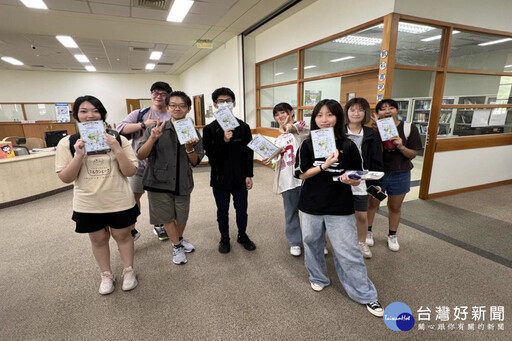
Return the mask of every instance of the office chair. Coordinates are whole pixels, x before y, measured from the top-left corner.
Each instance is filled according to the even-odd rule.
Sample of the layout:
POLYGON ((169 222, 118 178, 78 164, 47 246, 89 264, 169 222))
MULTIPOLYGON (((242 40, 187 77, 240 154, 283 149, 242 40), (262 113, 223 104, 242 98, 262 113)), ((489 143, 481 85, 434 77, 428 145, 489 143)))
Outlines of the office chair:
POLYGON ((27 147, 23 146, 13 146, 13 151, 14 149, 15 156, 28 155, 30 155, 30 153, 27 147))
POLYGON ((25 146, 30 150, 31 150, 35 148, 45 148, 46 146, 44 140, 40 138, 31 137, 27 137, 26 139, 26 143, 23 145, 25 146))

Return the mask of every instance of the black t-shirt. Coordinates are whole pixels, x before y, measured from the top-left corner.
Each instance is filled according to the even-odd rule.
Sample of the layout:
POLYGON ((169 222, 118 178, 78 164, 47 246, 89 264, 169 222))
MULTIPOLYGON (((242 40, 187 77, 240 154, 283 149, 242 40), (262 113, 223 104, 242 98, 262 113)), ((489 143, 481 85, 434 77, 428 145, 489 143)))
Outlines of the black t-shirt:
MULTIPOLYGON (((405 156, 397 148, 392 150, 383 150, 384 171, 387 173, 400 172, 410 171, 413 167, 411 160, 405 156)), ((399 135, 402 140, 405 147, 418 151, 422 149, 422 145, 420 135, 418 130, 414 124, 411 124, 411 128, 409 136, 406 140, 404 130, 404 122, 400 122, 397 128, 399 135)))
MULTIPOLYGON (((336 144, 339 153, 338 162, 319 174, 305 180, 302 187, 298 208, 303 212, 314 215, 349 215, 354 214, 353 200, 351 186, 337 181, 333 181, 333 176, 340 176, 346 170, 361 170, 362 162, 360 154, 357 147, 352 141, 337 139, 336 144)), ((311 139, 307 139, 301 145, 297 152, 295 167, 295 178, 309 169, 325 162, 325 158, 321 158, 315 159, 311 139)))

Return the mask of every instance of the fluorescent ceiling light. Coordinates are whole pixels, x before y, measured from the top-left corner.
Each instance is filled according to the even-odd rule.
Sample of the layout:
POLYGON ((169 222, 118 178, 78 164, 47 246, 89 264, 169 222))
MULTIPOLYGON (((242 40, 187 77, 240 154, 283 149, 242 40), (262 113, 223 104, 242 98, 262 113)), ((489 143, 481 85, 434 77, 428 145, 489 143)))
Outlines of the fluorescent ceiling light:
POLYGON ((79 62, 84 63, 89 63, 89 60, 85 55, 81 54, 75 54, 74 56, 79 62))
MULTIPOLYGON (((430 37, 422 39, 420 40, 426 42, 427 42, 435 40, 437 40, 441 39, 442 35, 438 35, 430 37)), ((452 33, 452 35, 460 33, 460 31, 454 30, 452 33)))
POLYGON ((161 57, 163 53, 164 52, 157 51, 153 51, 151 54, 149 59, 152 60, 159 60, 161 57))
POLYGON ((152 70, 154 69, 156 65, 153 63, 148 63, 147 65, 146 63, 145 69, 148 70, 152 70))
POLYGON ((172 6, 166 21, 177 22, 182 22, 189 11, 194 2, 195 1, 187 0, 175 0, 172 6))
POLYGON ((512 63, 511 65, 505 65, 504 68, 508 68, 512 67, 512 63))
POLYGON ((97 69, 93 66, 91 65, 87 65, 86 64, 85 69, 90 72, 95 72, 96 70, 97 69))
POLYGON ((60 35, 55 37, 59 40, 63 46, 64 46, 67 48, 78 48, 78 46, 71 36, 62 36, 60 35))
POLYGON ((347 60, 356 58, 353 56, 346 56, 348 57, 344 57, 330 60, 330 62, 337 62, 347 60))
MULTIPOLYGON (((317 66, 315 65, 308 65, 310 66, 306 66, 305 65, 304 70, 314 68, 317 66)), ((297 70, 297 68, 293 68, 293 70, 297 70)))
POLYGON ((283 72, 279 72, 274 75, 276 76, 282 75, 285 73, 283 72))
POLYGON ((25 6, 29 8, 40 9, 48 9, 45 3, 41 0, 21 0, 21 1, 25 6))
POLYGON ((2 60, 13 65, 24 65, 24 63, 12 57, 1 57, 2 60))
POLYGON ((512 38, 503 38, 505 39, 496 40, 478 44, 478 46, 485 46, 497 44, 503 43, 508 41, 512 40, 512 38))
POLYGON ((376 45, 381 44, 382 40, 381 38, 362 37, 362 36, 349 35, 338 39, 333 40, 337 43, 350 44, 357 45, 372 46, 376 45))

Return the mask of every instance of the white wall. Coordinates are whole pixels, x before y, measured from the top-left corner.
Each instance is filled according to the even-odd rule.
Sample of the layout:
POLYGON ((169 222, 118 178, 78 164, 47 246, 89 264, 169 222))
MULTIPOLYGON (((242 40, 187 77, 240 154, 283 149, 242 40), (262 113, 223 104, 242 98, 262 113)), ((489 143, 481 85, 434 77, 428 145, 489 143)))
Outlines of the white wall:
MULTIPOLYGON (((243 110, 244 104, 244 100, 242 84, 242 78, 241 41, 241 37, 235 37, 230 40, 180 75, 180 82, 182 89, 191 97, 197 95, 204 94, 205 106, 206 110, 212 102, 211 95, 214 90, 221 87, 228 87, 234 92, 236 99, 236 106, 234 110, 234 114, 244 121, 244 114, 243 110)), ((211 122, 214 119, 210 118, 207 123, 211 122)), ((248 122, 251 127, 256 127, 248 122)))
POLYGON ((0 70, 0 102, 73 102, 78 97, 84 95, 92 95, 101 100, 108 112, 107 119, 109 123, 116 123, 122 120, 127 114, 126 103, 126 98, 150 98, 150 86, 157 81, 164 81, 169 83, 174 90, 181 87, 178 77, 166 75, 146 74, 142 75, 124 74, 89 73, 18 71, 0 70))
POLYGON ((503 156, 512 155, 512 146, 498 146, 500 147, 480 148, 436 153, 434 157, 429 194, 469 187, 512 179, 512 158, 503 156))

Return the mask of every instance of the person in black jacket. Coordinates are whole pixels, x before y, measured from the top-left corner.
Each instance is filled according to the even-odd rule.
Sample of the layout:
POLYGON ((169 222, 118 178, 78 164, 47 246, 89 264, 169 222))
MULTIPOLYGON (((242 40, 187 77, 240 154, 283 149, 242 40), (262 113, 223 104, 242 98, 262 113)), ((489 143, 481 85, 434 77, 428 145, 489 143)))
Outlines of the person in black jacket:
MULTIPOLYGON (((224 131, 216 120, 203 128, 203 145, 211 167, 211 173, 210 186, 212 187, 217 207, 217 218, 221 239, 219 245, 219 252, 224 253, 230 252, 229 222, 229 208, 231 194, 233 197, 233 201, 236 212, 236 221, 238 229, 237 241, 247 250, 252 251, 256 249, 255 245, 249 238, 246 233, 247 222, 248 192, 253 186, 253 152, 247 145, 252 139, 251 128, 244 122, 238 119, 239 126, 232 130, 224 131)), ((216 109, 226 107, 232 110, 236 105, 234 92, 228 88, 222 87, 212 92, 212 99, 216 109)))
MULTIPOLYGON (((370 122, 371 116, 370 106, 367 100, 363 98, 352 98, 347 103, 345 107, 345 119, 347 123, 345 127, 348 138, 352 140, 360 150, 363 162, 363 170, 384 172, 381 142, 377 132, 371 128, 364 125, 370 122)), ((371 258, 372 254, 370 249, 366 242, 368 222, 368 195, 366 191, 368 185, 381 186, 380 180, 361 181, 359 186, 353 188, 355 214, 359 246, 365 258, 371 258)))

